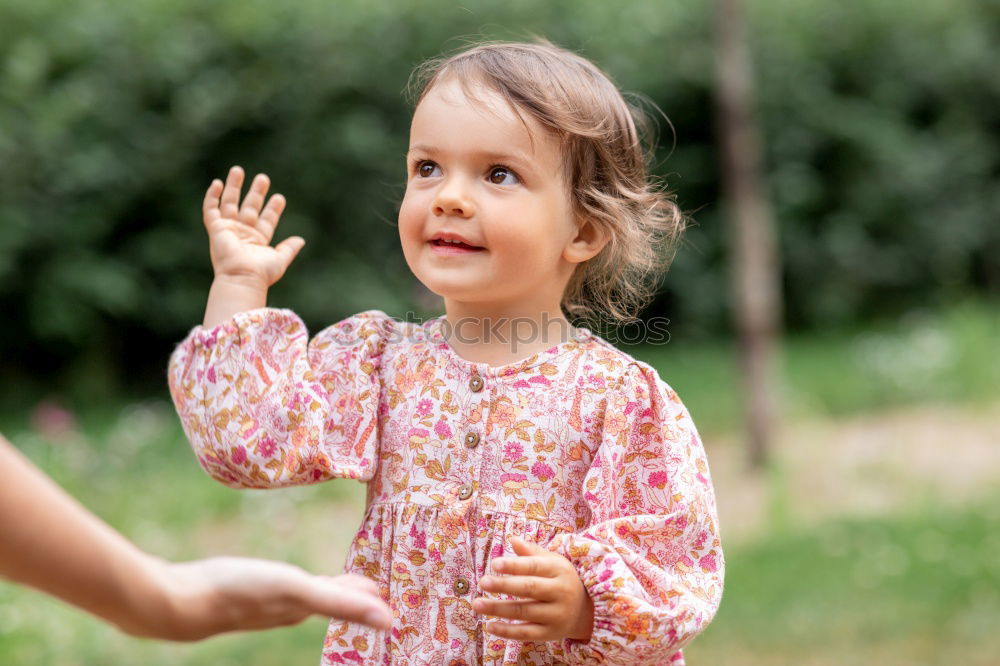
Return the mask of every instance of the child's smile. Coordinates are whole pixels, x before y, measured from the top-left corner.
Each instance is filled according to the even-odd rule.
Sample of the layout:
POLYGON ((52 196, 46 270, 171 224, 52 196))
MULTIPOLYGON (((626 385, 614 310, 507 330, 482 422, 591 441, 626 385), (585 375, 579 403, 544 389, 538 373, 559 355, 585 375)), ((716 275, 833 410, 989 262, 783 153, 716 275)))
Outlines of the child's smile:
POLYGON ((438 232, 429 242, 433 251, 438 254, 450 255, 470 253, 484 251, 485 248, 473 245, 465 237, 453 232, 438 232))
POLYGON ((565 258, 564 251, 577 234, 559 141, 527 113, 518 114, 498 93, 482 88, 474 89, 475 99, 470 100, 457 82, 446 80, 434 86, 418 105, 413 117, 408 158, 408 182, 398 221, 403 251, 411 270, 429 289, 445 297, 447 304, 463 303, 494 306, 499 311, 559 311, 560 297, 576 263, 565 258))

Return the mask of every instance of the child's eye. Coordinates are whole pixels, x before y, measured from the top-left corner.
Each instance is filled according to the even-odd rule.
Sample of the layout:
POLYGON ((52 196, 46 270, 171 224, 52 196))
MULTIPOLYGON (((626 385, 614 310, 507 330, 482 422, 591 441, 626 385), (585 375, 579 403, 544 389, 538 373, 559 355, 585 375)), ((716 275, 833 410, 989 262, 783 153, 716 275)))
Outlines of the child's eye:
POLYGON ((428 178, 433 176, 440 175, 440 169, 435 163, 427 160, 425 160, 418 163, 416 170, 418 175, 423 178, 428 178))
POLYGON ((521 183, 518 177, 513 171, 506 167, 500 166, 495 166, 490 169, 488 177, 489 182, 499 185, 513 185, 521 183))

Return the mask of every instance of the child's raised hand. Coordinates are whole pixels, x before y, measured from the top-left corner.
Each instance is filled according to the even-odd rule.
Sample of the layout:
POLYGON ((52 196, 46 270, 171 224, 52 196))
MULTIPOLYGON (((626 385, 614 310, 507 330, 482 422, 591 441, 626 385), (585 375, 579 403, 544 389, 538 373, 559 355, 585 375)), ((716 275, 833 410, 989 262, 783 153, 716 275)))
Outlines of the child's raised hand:
POLYGON ((520 623, 491 621, 486 626, 487 631, 499 637, 527 641, 559 640, 565 638, 589 640, 593 623, 593 604, 574 566, 565 557, 517 537, 511 537, 511 544, 518 558, 497 558, 492 561, 493 571, 506 575, 498 576, 485 575, 480 581, 480 588, 488 592, 519 597, 515 599, 494 599, 481 597, 473 600, 473 608, 477 613, 519 621, 520 623))
POLYGON ((265 290, 279 280, 306 242, 301 237, 291 237, 272 247, 271 242, 285 204, 284 196, 275 194, 263 205, 270 183, 266 174, 257 174, 240 206, 240 197, 244 176, 243 168, 235 166, 230 169, 225 185, 218 179, 213 180, 206 193, 203 205, 203 219, 210 241, 211 258, 216 278, 242 284, 252 288, 265 290))

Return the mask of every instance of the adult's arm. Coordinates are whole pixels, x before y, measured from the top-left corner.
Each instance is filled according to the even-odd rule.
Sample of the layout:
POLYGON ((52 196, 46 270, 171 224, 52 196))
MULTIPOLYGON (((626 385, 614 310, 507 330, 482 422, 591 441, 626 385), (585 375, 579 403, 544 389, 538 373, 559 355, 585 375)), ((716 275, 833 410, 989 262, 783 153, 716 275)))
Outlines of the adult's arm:
POLYGON ((315 576, 289 564, 246 558, 224 557, 174 564, 145 553, 74 500, 32 464, 0 434, 0 554, 0 576, 39 589, 113 623, 128 634, 172 640, 196 640, 227 631, 259 629, 295 624, 316 613, 386 628, 391 620, 387 606, 378 598, 376 584, 365 578, 351 575, 334 577, 315 576))

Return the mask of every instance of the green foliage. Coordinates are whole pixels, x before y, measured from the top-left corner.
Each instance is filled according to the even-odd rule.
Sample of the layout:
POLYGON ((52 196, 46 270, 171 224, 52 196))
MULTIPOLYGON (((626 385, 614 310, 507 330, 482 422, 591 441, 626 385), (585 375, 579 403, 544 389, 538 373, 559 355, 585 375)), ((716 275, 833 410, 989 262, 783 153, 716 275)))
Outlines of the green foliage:
MULTIPOLYGON (((0 306, 8 325, 0 342, 0 355, 27 374, 162 383, 162 365, 172 344, 200 319, 211 274, 198 208, 205 186, 233 163, 270 174, 275 188, 291 201, 279 235, 301 234, 309 242, 289 274, 273 291, 271 303, 296 308, 314 328, 366 308, 432 313, 403 260, 394 224, 402 189, 409 109, 402 93, 413 65, 475 37, 523 39, 537 33, 586 54, 607 69, 624 89, 643 92, 668 114, 677 133, 661 132, 658 169, 697 220, 650 314, 665 314, 688 332, 719 332, 726 318, 725 232, 719 201, 711 106, 713 78, 710 3, 512 2, 461 7, 441 0, 390 2, 305 0, 293 3, 140 0, 124 3, 11 0, 0 7, 0 306)), ((1000 165, 1000 85, 991 54, 1000 34, 1000 2, 884 0, 862 5, 772 1, 753 4, 753 26, 769 185, 782 235, 789 320, 795 326, 816 327, 943 302, 974 289, 996 293, 1000 280, 1000 190, 995 186, 1000 165)))
POLYGON ((866 4, 759 2, 756 29, 761 108, 769 144, 769 181, 781 223, 787 297, 793 323, 821 324, 950 302, 972 286, 986 287, 996 294, 1000 283, 1000 199, 996 185, 1000 170, 1000 81, 988 50, 1000 34, 1000 5, 997 1, 912 3, 883 0, 866 4))
MULTIPOLYGON (((781 419, 834 418, 917 403, 986 403, 1000 396, 1000 358, 996 353, 1000 311, 989 304, 965 303, 936 312, 913 312, 897 322, 789 335, 777 360, 781 419)), ((666 345, 625 347, 631 355, 652 365, 679 394, 701 430, 710 432, 738 430, 743 418, 742 386, 738 374, 735 346, 714 341, 706 343, 682 334, 666 345)))

